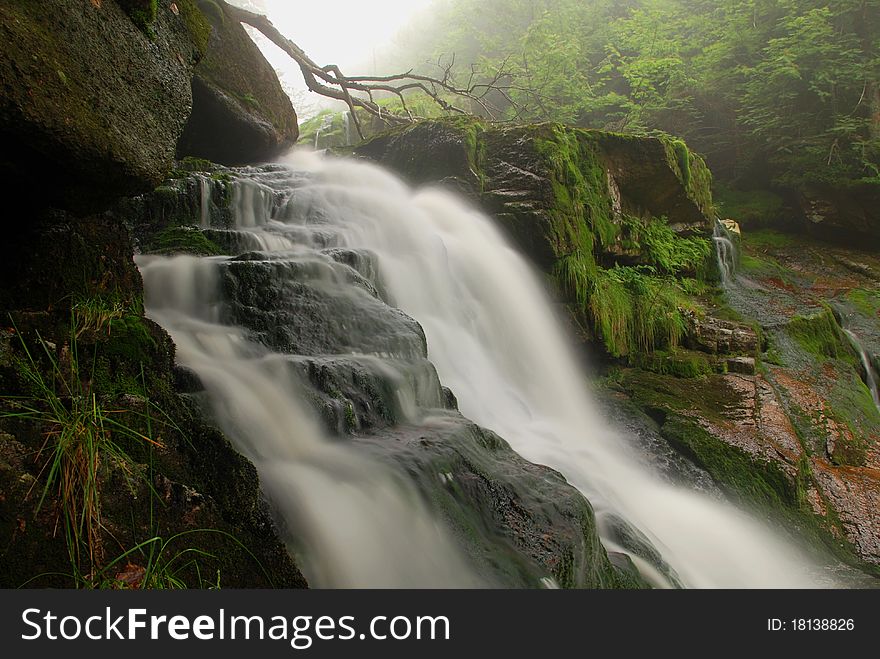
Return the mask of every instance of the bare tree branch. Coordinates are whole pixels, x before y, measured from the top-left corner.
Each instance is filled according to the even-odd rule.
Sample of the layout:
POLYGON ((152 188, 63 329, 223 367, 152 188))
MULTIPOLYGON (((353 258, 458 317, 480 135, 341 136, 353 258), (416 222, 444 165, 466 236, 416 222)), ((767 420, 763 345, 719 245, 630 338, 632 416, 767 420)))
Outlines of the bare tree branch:
POLYGON ((345 76, 336 64, 321 66, 314 62, 297 44, 280 33, 266 16, 254 13, 218 0, 228 18, 253 27, 288 55, 298 64, 308 89, 323 96, 343 101, 348 106, 352 120, 361 139, 365 137, 355 109, 360 108, 390 125, 409 123, 421 118, 412 112, 406 100, 405 92, 417 91, 426 95, 445 112, 467 115, 472 113, 448 100, 451 96, 465 99, 477 107, 484 116, 493 121, 502 120, 505 110, 496 106, 490 97, 494 93, 500 95, 506 104, 515 109, 517 118, 523 114, 509 92, 521 90, 510 82, 512 76, 508 73, 506 59, 487 81, 480 82, 476 66, 472 65, 467 84, 463 87, 456 86, 453 77, 454 55, 446 65, 438 61, 436 65, 442 70, 439 78, 415 73, 412 69, 403 73, 384 76, 345 76), (404 115, 384 111, 374 97, 378 91, 395 96, 400 100, 404 115), (353 95, 353 91, 366 96, 353 95))

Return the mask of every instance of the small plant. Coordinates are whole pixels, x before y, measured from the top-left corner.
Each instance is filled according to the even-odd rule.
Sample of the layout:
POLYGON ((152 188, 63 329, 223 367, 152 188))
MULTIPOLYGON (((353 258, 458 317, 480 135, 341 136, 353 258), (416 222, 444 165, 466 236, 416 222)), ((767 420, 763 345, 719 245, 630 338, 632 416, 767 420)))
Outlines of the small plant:
POLYGON ((112 301, 102 297, 81 298, 73 303, 72 310, 74 339, 79 339, 84 333, 91 332, 97 334, 105 332, 109 335, 113 321, 122 319, 131 313, 128 307, 120 301, 112 301))
MULTIPOLYGON (((29 396, 5 397, 13 409, 0 417, 34 422, 42 429, 44 441, 36 456, 43 484, 37 509, 41 510, 51 496, 56 498, 58 522, 66 537, 70 561, 77 574, 85 558, 90 566, 98 565, 103 555, 101 539, 100 471, 105 464, 112 464, 130 476, 131 461, 114 438, 124 436, 158 446, 157 442, 117 420, 126 410, 106 410, 91 387, 91 379, 81 372, 77 343, 76 321, 72 319, 70 341, 61 348, 59 358, 54 355, 54 346, 37 335, 41 353, 34 356, 19 333, 24 357, 18 360, 18 371, 30 392, 29 396), (48 375, 44 375, 40 360, 48 363, 48 375)), ((103 315, 88 315, 91 326, 103 315)))
POLYGON ((234 537, 222 531, 210 529, 199 529, 175 534, 166 539, 156 536, 139 543, 112 560, 95 575, 81 584, 92 589, 141 589, 176 590, 192 588, 207 589, 220 589, 220 574, 219 569, 210 580, 202 575, 198 561, 202 558, 212 559, 216 557, 208 552, 188 546, 172 552, 172 547, 178 545, 184 537, 197 533, 217 533, 238 542, 234 537), (196 581, 187 583, 185 571, 195 571, 196 581))

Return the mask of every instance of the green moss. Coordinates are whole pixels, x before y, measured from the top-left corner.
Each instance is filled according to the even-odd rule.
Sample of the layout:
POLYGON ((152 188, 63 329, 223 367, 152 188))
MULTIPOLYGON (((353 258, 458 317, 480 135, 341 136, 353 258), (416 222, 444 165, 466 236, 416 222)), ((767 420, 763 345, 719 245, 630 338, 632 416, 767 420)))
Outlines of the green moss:
POLYGON ((713 436, 692 420, 679 415, 673 415, 666 420, 661 429, 662 435, 678 450, 689 457, 699 466, 705 469, 716 481, 750 502, 762 504, 775 509, 799 506, 798 486, 788 478, 776 462, 760 459, 735 446, 729 444, 713 436))
POLYGON ((212 172, 218 169, 218 165, 208 160, 191 156, 187 156, 177 163, 177 169, 184 172, 212 172))
POLYGON ((717 367, 706 353, 681 349, 674 349, 666 351, 660 350, 644 353, 637 353, 631 356, 628 363, 632 366, 663 375, 670 375, 680 378, 698 378, 716 372, 717 367))
POLYGON ((847 292, 846 299, 853 304, 859 312, 873 318, 880 316, 880 291, 857 288, 847 292))
POLYGON ((593 252, 594 247, 601 249, 611 246, 617 240, 618 228, 614 221, 606 173, 599 148, 593 134, 587 131, 570 129, 560 124, 547 124, 531 128, 536 152, 545 159, 549 166, 554 199, 548 212, 551 216, 553 237, 559 246, 571 246, 584 253, 593 252))
POLYGON ((213 0, 198 0, 198 8, 207 16, 222 23, 225 23, 226 18, 225 14, 219 4, 213 0))
POLYGON ((705 216, 710 217, 716 215, 712 197, 712 177, 711 172, 703 159, 689 150, 686 144, 682 140, 663 135, 658 138, 663 145, 666 152, 667 161, 671 169, 675 172, 684 187, 689 198, 698 206, 705 216))
POLYGON ((211 25, 205 16, 199 8, 202 3, 197 6, 194 0, 175 0, 175 4, 177 5, 180 15, 186 23, 189 34, 191 35, 201 57, 203 57, 207 52, 212 29, 211 25))
POLYGON ((150 253, 161 254, 190 254, 204 256, 221 255, 224 251, 214 242, 206 237, 204 233, 195 227, 183 226, 173 226, 165 229, 151 239, 146 251, 150 253))
POLYGON ((804 239, 770 229, 762 229, 755 231, 747 232, 743 240, 744 244, 749 248, 761 250, 775 250, 794 246, 804 239))
POLYGON ((150 25, 155 21, 157 13, 157 0, 116 0, 121 7, 129 16, 136 26, 144 32, 148 32, 150 25))
POLYGON ((809 316, 796 315, 791 319, 786 327, 786 332, 799 344, 802 349, 815 356, 825 359, 829 358, 840 359, 853 364, 857 361, 853 351, 830 309, 826 308, 819 313, 809 316))
POLYGON ((679 168, 683 185, 687 188, 691 180, 691 169, 690 164, 691 154, 686 144, 680 140, 675 140, 672 145, 676 158, 676 162, 679 168))

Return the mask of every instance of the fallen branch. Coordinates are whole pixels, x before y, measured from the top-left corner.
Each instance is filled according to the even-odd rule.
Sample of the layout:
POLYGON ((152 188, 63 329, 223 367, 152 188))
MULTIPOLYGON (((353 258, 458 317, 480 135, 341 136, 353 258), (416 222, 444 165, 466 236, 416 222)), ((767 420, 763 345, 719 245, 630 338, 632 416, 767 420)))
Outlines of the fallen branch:
POLYGON ((384 76, 345 76, 336 64, 319 66, 297 44, 280 33, 266 16, 240 8, 218 0, 228 18, 253 27, 292 58, 299 66, 308 89, 323 96, 343 101, 348 106, 352 120, 360 138, 365 138, 355 109, 360 108, 390 125, 406 124, 422 118, 414 114, 407 104, 405 92, 417 91, 425 94, 445 112, 466 115, 473 114, 448 100, 449 96, 463 98, 476 105, 487 119, 498 121, 505 113, 491 101, 491 94, 496 93, 520 114, 518 107, 509 92, 520 89, 509 82, 511 77, 504 62, 487 82, 478 82, 478 70, 472 65, 468 83, 463 87, 456 86, 453 79, 454 57, 445 65, 438 61, 437 66, 443 70, 440 78, 414 73, 412 69, 404 73, 384 76), (372 94, 381 92, 393 95, 400 100, 404 115, 384 111, 372 94), (351 92, 358 92, 367 96, 356 96, 351 92))

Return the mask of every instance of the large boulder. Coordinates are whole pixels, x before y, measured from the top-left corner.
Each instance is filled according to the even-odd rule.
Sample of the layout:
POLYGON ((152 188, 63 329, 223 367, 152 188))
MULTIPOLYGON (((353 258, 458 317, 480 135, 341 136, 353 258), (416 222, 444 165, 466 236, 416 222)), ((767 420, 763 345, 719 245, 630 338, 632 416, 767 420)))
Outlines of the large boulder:
POLYGON ((204 52, 210 28, 191 0, 159 3, 155 17, 126 12, 116 1, 48 0, 42 2, 9 0, 0 5, 0 39, 3 43, 3 56, 0 60, 0 140, 5 148, 0 160, 0 173, 10 188, 19 190, 46 204, 82 212, 99 209, 115 197, 146 192, 159 184, 174 164, 175 145, 191 110, 191 71, 204 52))
POLYGON ((228 165, 245 164, 269 160, 295 143, 298 136, 298 120, 288 96, 282 88, 275 72, 240 23, 227 15, 224 2, 211 0, 199 3, 214 28, 206 56, 196 68, 192 83, 193 110, 178 146, 178 156, 195 156, 228 165))
POLYGON ((582 247, 585 239, 609 255, 620 255, 619 227, 625 215, 649 219, 665 217, 674 229, 684 234, 711 232, 711 174, 701 158, 690 152, 683 143, 669 139, 635 137, 574 128, 552 123, 523 126, 489 126, 467 118, 420 122, 405 129, 382 134, 356 148, 354 154, 381 162, 415 184, 441 183, 469 194, 503 226, 523 250, 539 267, 549 270, 560 259, 582 247))

